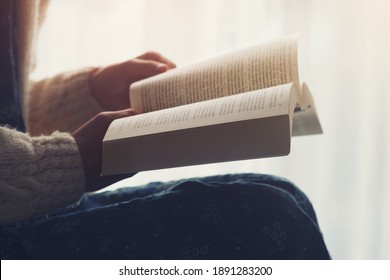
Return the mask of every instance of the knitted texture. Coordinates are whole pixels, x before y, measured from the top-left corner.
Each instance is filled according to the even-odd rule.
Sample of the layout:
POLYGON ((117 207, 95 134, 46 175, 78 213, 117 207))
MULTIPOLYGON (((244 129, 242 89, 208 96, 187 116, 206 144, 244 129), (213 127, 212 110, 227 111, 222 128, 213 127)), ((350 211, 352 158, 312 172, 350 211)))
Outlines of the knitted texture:
POLYGON ((16 31, 18 44, 19 69, 20 83, 22 91, 23 101, 23 111, 25 122, 27 129, 31 135, 49 134, 57 130, 67 132, 73 131, 88 120, 93 116, 102 111, 101 107, 97 103, 90 94, 89 79, 91 68, 83 69, 58 75, 53 78, 49 78, 35 83, 29 80, 28 76, 35 66, 35 59, 34 53, 38 31, 40 26, 44 20, 46 13, 49 0, 35 0, 31 1, 15 0, 17 11, 17 17, 18 27, 16 31))
POLYGON ((33 135, 38 135, 42 133, 47 134, 57 130, 67 132, 73 131, 102 110, 90 93, 89 80, 89 76, 92 69, 89 68, 79 70, 61 74, 49 79, 47 79, 34 83, 25 99, 25 115, 27 130, 33 135))
POLYGON ((49 136, 31 137, 28 135, 4 127, 0 127, 0 141, 1 145, 0 154, 0 223, 5 223, 25 219, 38 214, 42 214, 75 202, 81 197, 84 192, 84 180, 81 161, 75 141, 69 134, 56 132, 49 136))
POLYGON ((84 194, 84 178, 81 159, 75 141, 70 134, 55 132, 60 131, 69 132, 73 131, 93 116, 101 111, 100 107, 90 94, 89 82, 90 68, 63 74, 33 84, 28 82, 28 74, 32 70, 34 62, 32 54, 39 25, 43 20, 48 0, 36 0, 32 1, 16 0, 18 12, 18 43, 20 80, 23 97, 25 123, 30 134, 23 134, 6 127, 0 127, 0 223, 6 223, 26 219, 38 214, 46 213, 75 202, 84 194), (40 137, 30 137, 35 134, 40 137))

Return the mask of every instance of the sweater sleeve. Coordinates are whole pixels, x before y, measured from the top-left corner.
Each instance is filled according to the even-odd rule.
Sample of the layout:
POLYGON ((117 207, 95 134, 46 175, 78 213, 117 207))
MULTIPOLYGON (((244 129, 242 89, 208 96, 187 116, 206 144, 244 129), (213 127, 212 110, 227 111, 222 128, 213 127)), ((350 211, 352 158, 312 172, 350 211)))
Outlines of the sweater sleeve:
POLYGON ((56 132, 49 136, 30 137, 28 134, 21 133, 5 127, 0 127, 0 224, 26 219, 38 214, 47 213, 78 201, 84 192, 84 178, 81 159, 75 141, 69 134, 56 132))
POLYGON ((31 135, 49 134, 55 131, 72 132, 95 115, 102 111, 102 109, 92 96, 90 92, 89 83, 89 78, 92 68, 86 68, 81 70, 64 73, 32 84, 27 94, 24 99, 24 112, 27 129, 31 135))

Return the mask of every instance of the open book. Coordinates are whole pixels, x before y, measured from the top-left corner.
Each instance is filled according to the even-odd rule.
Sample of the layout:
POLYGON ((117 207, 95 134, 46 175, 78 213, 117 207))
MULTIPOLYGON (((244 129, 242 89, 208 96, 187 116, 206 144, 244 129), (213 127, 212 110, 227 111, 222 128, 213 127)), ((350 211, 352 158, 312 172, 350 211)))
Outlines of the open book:
POLYGON ((322 132, 312 96, 306 84, 300 84, 298 76, 297 53, 297 36, 292 36, 228 53, 187 67, 175 69, 132 84, 130 88, 130 99, 132 107, 143 114, 116 120, 111 124, 103 140, 103 156, 102 175, 109 175, 182 166, 287 155, 290 151, 291 136, 317 134, 322 132))

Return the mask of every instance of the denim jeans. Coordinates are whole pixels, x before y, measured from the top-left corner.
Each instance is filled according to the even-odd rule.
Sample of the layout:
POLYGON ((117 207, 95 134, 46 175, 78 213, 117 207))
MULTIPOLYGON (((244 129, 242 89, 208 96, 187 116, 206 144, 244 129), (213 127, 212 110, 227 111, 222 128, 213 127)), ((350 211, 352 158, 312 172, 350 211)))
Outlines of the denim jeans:
POLYGON ((0 259, 330 259, 313 208, 307 197, 289 181, 274 176, 255 174, 235 174, 188 179, 166 183, 156 182, 140 187, 132 187, 96 194, 87 194, 76 204, 47 215, 24 222, 0 227, 0 259))

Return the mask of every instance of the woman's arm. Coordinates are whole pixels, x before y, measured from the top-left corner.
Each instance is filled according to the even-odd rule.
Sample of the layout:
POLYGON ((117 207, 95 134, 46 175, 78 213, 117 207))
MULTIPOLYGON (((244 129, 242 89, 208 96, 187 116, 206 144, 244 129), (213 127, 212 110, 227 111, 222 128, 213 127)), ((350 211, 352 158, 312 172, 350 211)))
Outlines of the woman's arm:
POLYGON ((28 132, 33 135, 49 134, 57 130, 65 132, 69 132, 73 131, 97 114, 103 110, 92 96, 90 91, 89 80, 92 68, 87 68, 77 71, 64 73, 32 84, 25 99, 25 121, 28 132))
POLYGON ((29 135, 4 127, 0 127, 0 224, 21 220, 28 218, 41 213, 46 213, 75 202, 81 197, 84 192, 85 181, 83 171, 82 163, 75 139, 66 133, 55 133, 49 136, 31 137, 29 135))
POLYGON ((94 68, 89 68, 78 71, 65 73, 33 84, 26 97, 25 106, 25 117, 27 130, 33 135, 47 134, 57 130, 66 132, 73 131, 100 112, 121 110, 130 108, 129 95, 129 86, 134 82, 169 70, 176 67, 174 63, 158 53, 154 52, 149 52, 132 59, 104 67, 94 68))
POLYGON ((98 190, 131 175, 100 177, 102 140, 108 127, 113 120, 133 115, 135 112, 130 109, 120 111, 99 113, 71 134, 56 132, 47 136, 32 137, 28 135, 6 127, 0 127, 0 224, 13 222, 30 218, 38 214, 49 213, 57 209, 76 202, 84 193, 98 190))

